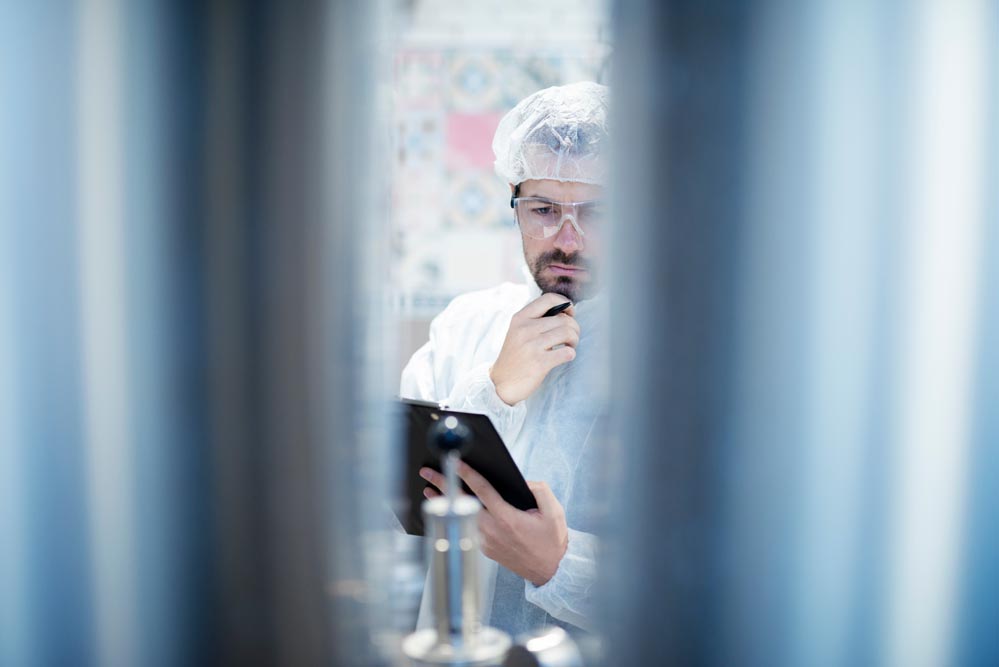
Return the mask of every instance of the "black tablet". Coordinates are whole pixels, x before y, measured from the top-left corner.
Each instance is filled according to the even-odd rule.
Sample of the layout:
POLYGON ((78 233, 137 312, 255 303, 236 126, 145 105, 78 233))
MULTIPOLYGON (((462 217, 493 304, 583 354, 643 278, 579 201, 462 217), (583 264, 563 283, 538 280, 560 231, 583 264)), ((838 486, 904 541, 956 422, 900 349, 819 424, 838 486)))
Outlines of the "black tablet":
MULTIPOLYGON (((432 485, 419 476, 420 467, 427 467, 441 471, 440 458, 431 452, 428 446, 428 432, 437 421, 453 415, 472 432, 472 444, 462 458, 467 463, 487 480, 508 503, 521 510, 537 509, 536 500, 513 459, 489 418, 485 415, 442 409, 437 404, 409 399, 401 399, 404 416, 407 454, 396 505, 396 513, 406 532, 413 535, 424 535, 424 529, 421 511, 424 489, 432 485)), ((463 483, 465 492, 471 494, 471 490, 463 483)))

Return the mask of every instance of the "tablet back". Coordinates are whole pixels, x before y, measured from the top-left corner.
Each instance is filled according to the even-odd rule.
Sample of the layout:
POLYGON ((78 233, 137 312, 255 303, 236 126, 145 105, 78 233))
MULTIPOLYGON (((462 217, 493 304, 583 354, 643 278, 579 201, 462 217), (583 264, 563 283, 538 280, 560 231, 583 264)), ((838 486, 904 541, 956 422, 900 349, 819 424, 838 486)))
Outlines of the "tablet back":
MULTIPOLYGON (((419 476, 419 469, 424 466, 442 471, 440 459, 430 451, 428 444, 428 430, 440 420, 452 414, 472 432, 472 444, 461 458, 483 476, 508 503, 521 510, 536 509, 537 505, 534 497, 516 464, 488 417, 484 415, 441 409, 435 404, 408 399, 401 399, 406 420, 407 458, 400 491, 401 501, 396 512, 406 532, 419 536, 424 534, 421 510, 424 489, 431 485, 419 476)), ((463 482, 464 492, 471 494, 471 490, 463 482)))

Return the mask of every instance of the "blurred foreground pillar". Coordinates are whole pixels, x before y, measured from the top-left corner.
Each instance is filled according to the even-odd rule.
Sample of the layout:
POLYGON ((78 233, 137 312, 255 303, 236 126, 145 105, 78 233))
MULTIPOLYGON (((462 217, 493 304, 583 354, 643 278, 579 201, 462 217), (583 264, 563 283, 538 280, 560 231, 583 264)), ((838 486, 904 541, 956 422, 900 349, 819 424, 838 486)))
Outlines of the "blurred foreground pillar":
POLYGON ((997 109, 999 21, 995 4, 977 0, 902 3, 828 2, 691 3, 623 0, 615 5, 617 48, 614 74, 618 180, 614 283, 613 452, 623 463, 615 516, 608 546, 608 664, 891 665, 986 664, 997 657, 985 630, 995 608, 987 602, 999 579, 987 556, 995 553, 994 491, 986 480, 996 461, 994 365, 997 109))

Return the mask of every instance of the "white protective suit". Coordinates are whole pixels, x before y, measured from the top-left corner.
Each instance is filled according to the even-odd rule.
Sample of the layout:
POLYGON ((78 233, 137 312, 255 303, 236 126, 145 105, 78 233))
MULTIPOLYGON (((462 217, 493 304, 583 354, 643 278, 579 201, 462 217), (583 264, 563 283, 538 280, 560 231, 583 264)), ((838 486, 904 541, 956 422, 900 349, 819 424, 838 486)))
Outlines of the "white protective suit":
MULTIPOLYGON (((553 369, 531 397, 511 407, 501 401, 489 377, 489 369, 499 354, 513 315, 541 293, 525 266, 526 284, 506 284, 456 297, 431 324, 429 342, 416 352, 402 373, 401 396, 439 402, 453 409, 488 414, 526 479, 546 481, 565 510, 569 530, 568 549, 552 579, 539 587, 482 556, 481 569, 484 573, 483 622, 514 635, 554 625, 592 630, 594 585, 597 574, 595 526, 601 506, 599 469, 602 462, 598 432, 603 422, 601 408, 606 368, 603 364, 606 336, 601 320, 599 298, 577 304, 574 311, 581 330, 576 359, 553 369)), ((429 624, 428 597, 425 593, 420 615, 420 626, 429 624)))

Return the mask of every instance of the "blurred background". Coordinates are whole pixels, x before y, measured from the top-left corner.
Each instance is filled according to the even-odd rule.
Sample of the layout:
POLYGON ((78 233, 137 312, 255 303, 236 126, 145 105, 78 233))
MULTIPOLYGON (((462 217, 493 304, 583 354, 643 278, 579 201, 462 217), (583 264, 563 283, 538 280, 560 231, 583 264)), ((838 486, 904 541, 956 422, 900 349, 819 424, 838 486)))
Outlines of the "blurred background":
POLYGON ((520 98, 542 87, 590 78, 612 85, 615 139, 612 359, 601 646, 587 664, 999 665, 999 253, 999 6, 987 0, 685 2, 637 0, 456 3, 442 0, 306 1, 8 0, 0 4, 0 665, 401 664, 398 641, 412 628, 423 576, 418 549, 399 540, 384 509, 399 444, 392 407, 401 366, 425 337, 429 321, 455 294, 519 278, 519 238, 509 214, 507 186, 492 174, 490 142, 500 115, 520 98))

